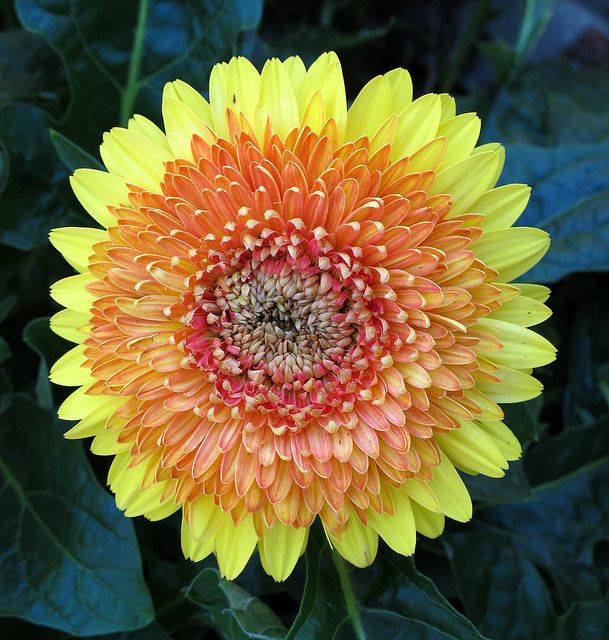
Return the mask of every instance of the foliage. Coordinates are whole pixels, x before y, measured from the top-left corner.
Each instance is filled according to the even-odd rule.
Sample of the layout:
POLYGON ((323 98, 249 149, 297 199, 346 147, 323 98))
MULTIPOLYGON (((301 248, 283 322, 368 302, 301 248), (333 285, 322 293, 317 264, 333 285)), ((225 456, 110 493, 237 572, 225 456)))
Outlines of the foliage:
MULTIPOLYGON (((293 3, 256 0, 156 0, 88 2, 73 0, 17 0, 0 4, 0 535, 0 636, 8 638, 65 638, 71 635, 136 640, 197 638, 320 640, 403 638, 470 640, 583 639, 609 637, 609 491, 609 301, 609 132, 607 63, 586 67, 572 50, 531 65, 535 45, 561 4, 550 0, 502 3, 479 0, 399 2, 370 3, 363 0, 309 0, 293 3), (151 523, 123 518, 104 489, 107 460, 85 455, 79 442, 65 441, 54 411, 63 394, 48 383, 48 367, 67 346, 48 330, 48 316, 56 310, 47 293, 49 284, 71 272, 47 243, 50 228, 88 223, 70 191, 66 177, 78 166, 98 166, 101 134, 137 111, 159 122, 162 84, 179 77, 204 91, 212 64, 240 52, 259 62, 270 55, 300 54, 308 61, 327 48, 338 50, 343 60, 350 98, 370 77, 399 65, 411 68, 418 92, 449 89, 465 94, 460 102, 484 116, 484 141, 499 140, 508 146, 504 181, 529 182, 535 191, 521 223, 546 228, 554 240, 548 257, 524 278, 551 283, 553 318, 540 329, 559 345, 559 361, 541 373, 546 389, 543 399, 506 409, 506 420, 524 444, 525 455, 501 480, 466 478, 475 503, 473 523, 449 526, 439 541, 420 540, 415 560, 401 558, 383 546, 373 567, 361 571, 334 562, 321 532, 313 528, 306 554, 289 581, 275 585, 254 561, 235 584, 221 580, 212 559, 195 565, 180 558, 178 521, 151 523), (512 12, 515 26, 501 32, 501 11, 512 12)), ((569 8, 600 5, 582 0, 569 8)))

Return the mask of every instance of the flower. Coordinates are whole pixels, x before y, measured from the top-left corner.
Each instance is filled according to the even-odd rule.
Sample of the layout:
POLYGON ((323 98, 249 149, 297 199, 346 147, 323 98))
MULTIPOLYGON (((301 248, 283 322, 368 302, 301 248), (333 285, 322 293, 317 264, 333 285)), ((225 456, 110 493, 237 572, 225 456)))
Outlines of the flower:
POLYGON ((51 318, 53 331, 78 344, 52 367, 53 382, 78 387, 59 408, 60 418, 80 421, 65 434, 69 438, 93 437, 92 452, 114 457, 107 480, 125 514, 159 520, 182 508, 182 544, 185 555, 196 561, 214 552, 223 575, 232 579, 241 572, 257 545, 264 569, 278 581, 287 578, 305 548, 309 528, 318 516, 333 547, 352 564, 365 567, 375 558, 379 536, 397 552, 408 555, 414 551, 416 532, 432 537, 442 533, 445 516, 464 522, 472 516, 471 499, 457 471, 499 477, 521 451, 497 403, 526 401, 542 391, 530 370, 555 359, 553 345, 527 328, 548 318, 546 287, 509 283, 541 259, 550 242, 545 231, 512 226, 528 203, 529 187, 517 183, 495 188, 505 153, 499 144, 476 145, 481 123, 474 113, 455 115, 455 101, 449 95, 426 95, 413 101, 409 72, 400 68, 369 81, 348 110, 338 56, 326 52, 307 69, 298 57, 267 61, 261 74, 243 57, 215 66, 210 77, 209 102, 180 80, 167 84, 162 98, 165 133, 141 115, 105 134, 100 153, 108 171, 77 169, 71 180, 76 197, 103 229, 63 228, 52 231, 51 241, 79 273, 53 284, 52 297, 66 308, 51 318))

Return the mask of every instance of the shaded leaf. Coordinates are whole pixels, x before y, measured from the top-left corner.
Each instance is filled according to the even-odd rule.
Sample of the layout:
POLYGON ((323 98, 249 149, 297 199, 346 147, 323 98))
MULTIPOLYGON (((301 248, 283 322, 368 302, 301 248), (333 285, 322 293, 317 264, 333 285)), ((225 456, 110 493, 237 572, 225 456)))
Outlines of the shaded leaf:
POLYGON ((67 193, 67 173, 59 164, 48 137, 49 115, 36 107, 21 105, 3 109, 0 113, 0 137, 10 156, 10 172, 6 188, 0 196, 0 243, 24 250, 46 244, 48 240, 48 233, 51 228, 77 222, 79 218, 70 214, 62 192, 67 193))
POLYGON ((61 117, 66 107, 68 96, 66 77, 61 60, 41 36, 21 30, 8 30, 0 32, 0 108, 17 103, 26 103, 43 108, 57 119, 61 117))
POLYGON ((48 317, 34 319, 27 324, 23 332, 23 341, 40 356, 40 361, 35 389, 37 402, 41 407, 51 408, 53 404, 52 388, 48 377, 51 365, 64 354, 71 345, 51 331, 48 317))
POLYGON ((4 543, 0 560, 0 615, 18 617, 77 635, 90 635, 137 629, 149 623, 154 617, 150 598, 143 579, 139 553, 131 522, 118 512, 111 497, 98 485, 79 445, 63 440, 53 411, 47 411, 37 407, 24 397, 17 396, 8 410, 3 414, 0 435, 0 470, 3 480, 0 496, 0 536, 4 543))
POLYGON ((200 88, 204 85, 214 63, 235 53, 239 32, 254 27, 261 14, 262 0, 192 0, 149 2, 144 27, 141 64, 135 75, 130 70, 140 3, 115 0, 102 3, 76 3, 66 0, 18 0, 16 6, 19 19, 26 28, 42 35, 63 59, 69 72, 73 101, 62 133, 86 149, 93 150, 99 143, 100 133, 119 124, 121 112, 132 112, 132 98, 137 97, 135 111, 157 118, 160 114, 160 97, 163 83, 180 78, 200 88))
POLYGON ((73 172, 79 168, 91 168, 104 170, 103 164, 75 143, 71 141, 59 132, 52 129, 50 129, 49 133, 52 144, 59 157, 68 171, 73 172))
POLYGON ((454 575, 469 617, 489 637, 505 640, 536 640, 540 638, 550 638, 554 619, 554 612, 543 580, 531 560, 516 548, 509 533, 482 531, 447 536, 443 538, 450 548, 454 575))
POLYGON ((595 565, 594 548, 598 542, 609 539, 609 493, 606 489, 609 478, 609 463, 605 460, 582 470, 581 472, 536 488, 533 499, 525 503, 494 507, 484 510, 483 518, 511 535, 514 545, 537 565, 544 568, 553 579, 561 600, 566 604, 574 600, 593 600, 603 597, 609 587, 609 575, 603 574, 603 567, 595 565))
POLYGON ((604 144, 568 145, 546 148, 529 145, 510 145, 507 151, 506 167, 502 175, 502 183, 523 182, 533 186, 533 195, 528 207, 519 221, 519 225, 539 227, 548 231, 552 239, 550 250, 541 262, 530 270, 526 276, 527 281, 553 282, 573 272, 609 270, 609 171, 609 143, 604 144))
POLYGON ((269 607, 262 602, 234 583, 223 579, 216 568, 206 568, 201 571, 185 591, 186 597, 202 609, 202 619, 232 640, 269 640, 285 637, 287 631, 279 619, 269 607))

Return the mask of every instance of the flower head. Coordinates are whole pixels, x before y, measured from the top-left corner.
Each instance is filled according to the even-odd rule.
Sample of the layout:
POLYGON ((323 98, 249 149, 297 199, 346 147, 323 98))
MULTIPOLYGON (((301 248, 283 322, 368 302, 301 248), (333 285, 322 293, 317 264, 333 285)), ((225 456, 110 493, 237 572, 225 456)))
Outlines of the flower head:
POLYGON ((508 283, 539 261, 550 243, 544 231, 511 227, 526 206, 530 189, 522 184, 494 188, 503 163, 503 149, 495 143, 476 147, 480 124, 475 114, 455 115, 454 100, 447 95, 426 95, 413 101, 409 72, 399 68, 369 82, 347 111, 342 73, 336 54, 324 54, 307 70, 300 59, 269 60, 260 74, 242 57, 213 68, 208 102, 181 80, 167 84, 163 97, 164 132, 141 115, 106 134, 100 152, 108 171, 76 170, 71 183, 82 205, 104 229, 63 228, 52 232, 51 241, 80 273, 53 285, 52 297, 66 308, 52 317, 52 329, 77 344, 51 369, 53 382, 80 387, 60 406, 60 417, 80 422, 66 434, 70 438, 93 436, 92 452, 114 456, 108 481, 126 515, 161 519, 181 508, 183 552, 196 561, 215 551, 223 575, 238 576, 257 545, 264 568, 278 580, 287 578, 305 547, 309 526, 319 517, 332 545, 353 564, 364 567, 375 558, 379 534, 396 552, 412 554, 417 531, 432 538, 442 532, 445 515, 463 522, 471 518, 471 499, 456 469, 499 477, 521 451, 497 403, 523 401, 540 394, 541 386, 529 373, 554 359, 554 347, 527 327, 548 318, 545 287, 508 283))

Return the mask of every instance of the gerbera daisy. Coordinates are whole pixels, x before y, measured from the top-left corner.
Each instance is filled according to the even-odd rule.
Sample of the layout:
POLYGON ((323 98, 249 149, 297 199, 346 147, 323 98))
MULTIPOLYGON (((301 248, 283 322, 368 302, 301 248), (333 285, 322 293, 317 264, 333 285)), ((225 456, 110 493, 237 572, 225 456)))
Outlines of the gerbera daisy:
POLYGON ((65 308, 51 319, 53 331, 78 344, 54 365, 50 378, 57 384, 79 386, 58 409, 61 418, 80 421, 66 433, 68 438, 94 437, 91 447, 95 454, 115 456, 107 478, 120 510, 158 520, 182 509, 182 544, 185 555, 196 561, 214 552, 223 575, 232 579, 240 573, 257 546, 264 569, 278 581, 288 577, 306 545, 308 529, 318 517, 332 546, 351 563, 362 567, 374 561, 380 535, 397 553, 412 554, 417 532, 433 538, 442 532, 445 516, 464 522, 472 516, 472 502, 457 470, 497 477, 520 455, 520 445, 502 419, 501 403, 526 401, 542 391, 530 370, 555 359, 553 345, 527 328, 548 318, 546 287, 510 283, 542 258, 550 243, 545 231, 512 226, 529 200, 529 187, 515 184, 495 188, 505 153, 499 144, 476 145, 481 123, 474 113, 457 115, 451 96, 430 94, 413 101, 409 72, 398 68, 368 82, 348 110, 338 56, 326 52, 307 69, 299 57, 267 61, 261 74, 243 57, 213 68, 208 101, 181 80, 166 84, 163 96, 164 132, 142 115, 104 135, 100 153, 108 172, 81 168, 72 177, 72 187, 81 204, 103 228, 54 229, 50 240, 79 273, 53 284, 52 297, 65 308))

